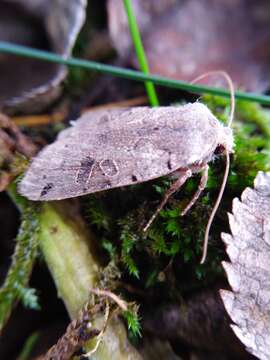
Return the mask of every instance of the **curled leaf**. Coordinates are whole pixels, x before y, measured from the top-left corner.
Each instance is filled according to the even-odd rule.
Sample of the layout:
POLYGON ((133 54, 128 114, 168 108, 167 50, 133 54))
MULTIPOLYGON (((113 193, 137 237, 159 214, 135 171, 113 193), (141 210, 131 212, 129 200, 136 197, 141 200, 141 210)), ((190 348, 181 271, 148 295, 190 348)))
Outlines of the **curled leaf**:
POLYGON ((221 290, 221 295, 226 309, 234 323, 231 327, 237 336, 246 347, 247 351, 263 360, 268 360, 270 357, 270 314, 269 310, 270 294, 270 279, 269 275, 270 253, 270 173, 259 172, 256 177, 254 183, 254 189, 246 188, 242 194, 241 200, 234 198, 232 214, 229 214, 229 221, 232 235, 226 234, 222 234, 222 238, 227 246, 227 253, 231 261, 223 263, 232 291, 221 290))
MULTIPOLYGON (((46 1, 40 0, 15 0, 11 1, 7 0, 0 1, 0 40, 12 42, 24 45, 55 52, 64 57, 69 56, 78 33, 84 21, 85 14, 86 0, 50 0, 46 1)), ((6 109, 11 110, 15 107, 21 110, 39 110, 47 105, 59 95, 60 91, 59 85, 66 76, 66 69, 64 66, 31 59, 8 55, 0 55, 0 107, 6 109)))

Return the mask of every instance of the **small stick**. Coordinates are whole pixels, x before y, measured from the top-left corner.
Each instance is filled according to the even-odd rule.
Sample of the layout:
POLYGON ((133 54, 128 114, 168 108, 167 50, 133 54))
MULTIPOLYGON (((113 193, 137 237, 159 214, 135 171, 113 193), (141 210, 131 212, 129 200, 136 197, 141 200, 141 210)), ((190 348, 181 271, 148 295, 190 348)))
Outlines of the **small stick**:
MULTIPOLYGON (((65 112, 56 112, 52 114, 33 115, 23 116, 15 116, 11 118, 16 125, 19 126, 34 127, 56 123, 64 121, 67 115, 65 112)), ((147 96, 141 96, 125 100, 94 106, 86 108, 81 111, 82 114, 88 111, 97 110, 104 110, 122 107, 128 107, 140 105, 147 103, 147 96)))
POLYGON ((103 296, 109 298, 115 302, 123 311, 127 311, 128 309, 127 303, 118 296, 112 292, 108 290, 101 289, 97 289, 93 288, 89 290, 91 291, 89 292, 93 293, 98 296, 103 296))

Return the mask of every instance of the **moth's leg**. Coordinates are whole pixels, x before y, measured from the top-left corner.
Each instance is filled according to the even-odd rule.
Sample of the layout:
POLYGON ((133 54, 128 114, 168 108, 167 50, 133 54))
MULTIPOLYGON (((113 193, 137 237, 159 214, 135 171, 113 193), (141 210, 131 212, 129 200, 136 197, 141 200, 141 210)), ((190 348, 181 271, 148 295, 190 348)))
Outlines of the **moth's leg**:
POLYGON ((184 216, 196 202, 204 189, 205 189, 207 183, 208 177, 209 166, 207 165, 205 165, 203 169, 203 172, 201 177, 199 186, 196 192, 191 200, 185 208, 181 213, 181 216, 184 216))
POLYGON ((178 178, 171 186, 166 192, 162 201, 155 212, 150 219, 146 225, 143 229, 144 232, 147 231, 150 226, 158 214, 162 209, 165 205, 170 197, 173 193, 179 190, 189 177, 191 177, 192 173, 192 172, 189 168, 188 170, 182 171, 179 173, 179 177, 178 178))

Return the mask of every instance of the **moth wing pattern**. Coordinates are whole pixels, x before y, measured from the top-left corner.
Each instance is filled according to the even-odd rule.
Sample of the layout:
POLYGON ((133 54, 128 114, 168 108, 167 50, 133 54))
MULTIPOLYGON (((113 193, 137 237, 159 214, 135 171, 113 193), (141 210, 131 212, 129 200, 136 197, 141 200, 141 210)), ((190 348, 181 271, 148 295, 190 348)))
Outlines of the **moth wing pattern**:
POLYGON ((182 106, 153 108, 141 107, 122 109, 92 111, 85 114, 70 127, 62 131, 55 142, 45 147, 33 160, 19 186, 20 193, 32 200, 58 200, 73 197, 117 187, 150 180, 171 173, 180 168, 185 168, 203 161, 208 162, 218 144, 218 135, 221 125, 204 104, 197 103, 182 106))

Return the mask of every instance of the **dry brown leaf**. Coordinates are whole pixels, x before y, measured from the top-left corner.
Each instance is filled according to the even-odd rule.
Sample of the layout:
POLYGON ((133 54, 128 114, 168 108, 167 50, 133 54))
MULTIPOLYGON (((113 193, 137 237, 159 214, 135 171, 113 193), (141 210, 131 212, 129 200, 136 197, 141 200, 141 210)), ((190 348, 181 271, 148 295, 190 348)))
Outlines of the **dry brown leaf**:
POLYGON ((24 135, 16 125, 6 116, 0 113, 0 192, 6 189, 10 182, 19 174, 25 169, 26 163, 22 159, 22 155, 28 158, 33 157, 37 151, 37 147, 32 143, 28 137, 24 135))
POLYGON ((91 322, 94 315, 102 308, 101 303, 91 307, 90 303, 86 303, 79 313, 77 318, 72 321, 67 328, 65 333, 58 341, 53 347, 51 347, 45 355, 40 358, 43 360, 67 360, 71 359, 72 355, 84 345, 88 340, 93 338, 99 335, 100 331, 92 326, 91 322))
MULTIPOLYGON (((269 72, 270 16, 270 3, 266 0, 255 1, 249 0, 184 0, 180 1, 166 0, 133 0, 134 11, 138 20, 151 72, 175 78, 189 81, 202 74, 211 70, 223 70, 229 73, 236 85, 245 89, 255 91, 265 91, 269 86, 269 79, 264 75, 269 72)), ((133 48, 127 26, 126 17, 121 0, 109 0, 108 5, 109 25, 111 36, 116 48, 121 56, 130 56, 131 62, 137 66, 136 58, 134 52, 130 53, 133 48)))
POLYGON ((234 323, 231 327, 237 336, 246 347, 247 351, 256 356, 262 360, 270 360, 270 312, 269 308, 270 302, 270 173, 259 172, 256 177, 254 183, 254 189, 246 188, 242 194, 241 200, 234 198, 232 214, 229 214, 229 221, 232 235, 226 234, 222 234, 222 238, 227 246, 227 253, 232 263, 226 262, 223 263, 229 282, 233 291, 222 290, 221 295, 226 309, 231 318, 234 323))
POLYGON ((179 302, 172 302, 168 301, 154 308, 146 308, 142 316, 142 325, 145 332, 160 338, 175 342, 183 342, 191 348, 208 354, 207 359, 247 359, 247 354, 244 347, 234 334, 229 323, 229 318, 224 308, 218 292, 221 284, 212 285, 210 289, 203 289, 189 296, 185 301, 179 302))
POLYGON ((164 360, 183 360, 183 358, 176 354, 173 349, 169 341, 165 341, 154 337, 151 337, 143 336, 143 342, 139 349, 140 353, 142 356, 143 360, 151 360, 155 359, 164 360))
POLYGON ((30 141, 28 137, 24 135, 16 125, 5 115, 0 113, 0 134, 1 154, 2 160, 9 161, 13 158, 13 156, 16 151, 24 155, 29 158, 33 157, 37 151, 37 147, 30 141), (3 156, 6 154, 6 157, 3 156))
MULTIPOLYGON (((115 47, 119 53, 121 57, 126 57, 129 53, 132 46, 132 42, 128 28, 128 22, 124 6, 122 0, 108 0, 107 5, 108 19, 110 35, 113 41, 115 47)), ((140 29, 142 33, 151 27, 153 22, 156 17, 158 18, 163 12, 169 9, 172 5, 176 4, 177 0, 133 0, 132 3, 134 13, 140 29)))
MULTIPOLYGON (((60 55, 67 57, 71 51, 77 35, 84 21, 86 0, 2 0, 0 3, 0 40, 12 42, 24 45, 56 52, 60 55)), ((66 69, 64 66, 28 58, 24 58, 11 55, 0 55, 0 108, 9 109, 16 107, 21 110, 31 109, 32 112, 40 109, 48 104, 59 95, 60 90, 59 85, 66 75, 66 69)))

